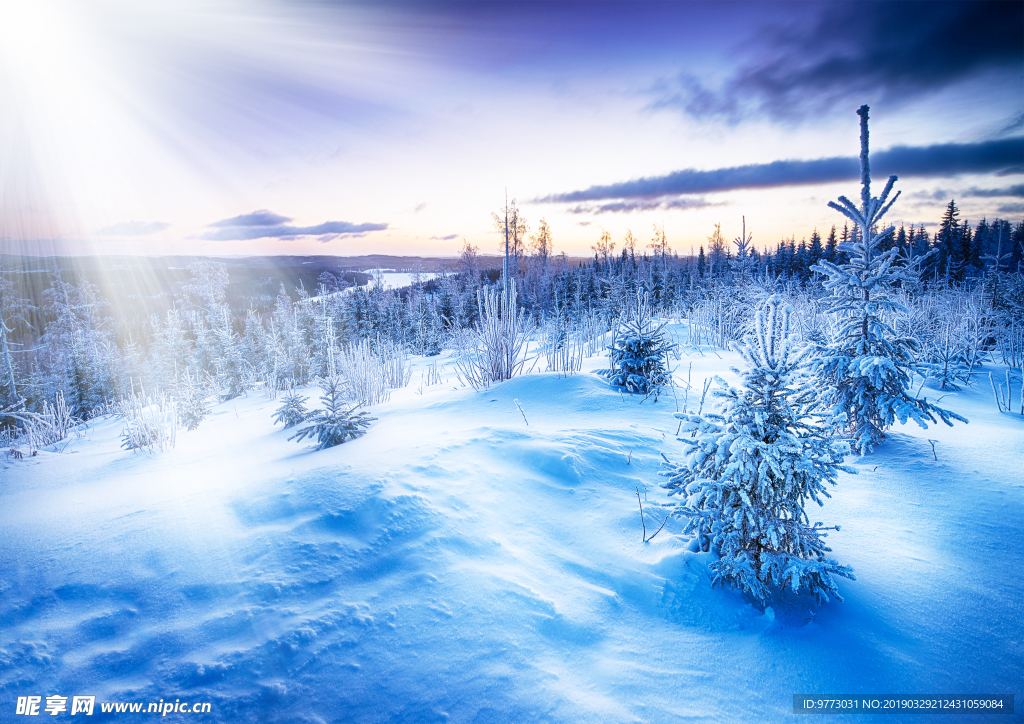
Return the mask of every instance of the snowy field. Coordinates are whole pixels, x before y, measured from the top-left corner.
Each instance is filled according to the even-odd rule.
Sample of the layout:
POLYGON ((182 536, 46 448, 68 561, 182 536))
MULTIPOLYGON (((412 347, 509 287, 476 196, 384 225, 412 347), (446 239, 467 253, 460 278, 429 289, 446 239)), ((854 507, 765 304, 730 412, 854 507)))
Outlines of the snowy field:
MULTIPOLYGON (((101 420, 61 451, 0 463, 0 622, 0 720, 13 721, 17 696, 94 695, 98 702, 210 701, 211 713, 169 717, 207 722, 773 722, 794 720, 792 695, 1017 696, 1015 714, 831 715, 821 721, 1022 721, 1024 688, 1024 420, 997 412, 985 382, 943 397, 942 406, 969 417, 970 425, 895 428, 884 445, 866 458, 847 458, 860 474, 842 474, 831 501, 812 519, 843 528, 829 537, 835 560, 853 567, 858 580, 838 582, 845 600, 818 607, 798 598, 765 611, 732 591, 709 587, 707 554, 691 553, 675 519, 650 543, 643 543, 636 488, 644 495, 648 535, 664 520, 660 455, 679 456, 673 395, 654 401, 621 394, 591 372, 606 363, 594 356, 576 377, 533 373, 479 392, 459 386, 451 369, 442 366, 442 385, 420 387, 426 359, 416 358, 411 383, 369 411, 379 419, 362 438, 316 453, 270 421, 277 403, 258 393, 218 405, 196 432, 177 431, 177 448, 156 456, 120 450, 121 421, 101 420)), ((710 352, 674 363, 683 384, 691 361, 693 386, 737 363, 736 354, 710 352)), ((93 720, 144 720, 155 715, 104 714, 97 705, 93 720)))

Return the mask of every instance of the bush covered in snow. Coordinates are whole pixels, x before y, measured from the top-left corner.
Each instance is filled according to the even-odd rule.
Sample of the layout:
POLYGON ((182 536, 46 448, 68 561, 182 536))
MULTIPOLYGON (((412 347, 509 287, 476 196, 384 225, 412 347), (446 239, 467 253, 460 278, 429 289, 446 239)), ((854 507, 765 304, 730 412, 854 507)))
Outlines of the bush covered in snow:
POLYGON ((456 372, 461 381, 476 389, 485 389, 493 382, 511 379, 521 373, 526 360, 526 351, 531 323, 529 316, 517 303, 518 295, 516 283, 512 281, 500 293, 495 289, 477 290, 477 302, 478 316, 475 326, 465 330, 454 340, 459 352, 456 362, 456 372))
POLYGON ((623 387, 631 393, 647 394, 670 382, 671 376, 668 367, 668 357, 675 345, 666 340, 663 331, 665 324, 654 326, 648 297, 642 290, 638 290, 635 302, 627 306, 620 320, 612 343, 608 348, 611 367, 597 373, 608 377, 611 384, 623 387))
POLYGON ((201 380, 198 374, 193 375, 190 371, 186 371, 183 383, 179 383, 177 406, 177 419, 179 425, 190 431, 196 430, 201 423, 210 413, 210 408, 208 402, 209 393, 207 388, 201 380))
POLYGON ((296 390, 291 390, 284 396, 282 404, 275 412, 273 416, 273 420, 274 424, 283 424, 286 429, 294 426, 306 420, 308 413, 305 404, 309 398, 300 395, 296 390))
POLYGON ((687 448, 685 459, 662 473, 670 478, 664 487, 684 498, 674 514, 686 519, 685 532, 695 534, 701 551, 716 551, 720 556, 711 566, 715 583, 730 583, 765 603, 777 588, 787 586, 796 591, 807 590, 823 601, 839 594, 833 576, 853 577, 851 569, 827 558, 822 523, 810 524, 804 505, 809 501, 822 505, 822 496, 829 497, 824 483, 835 484, 838 469, 853 472, 841 465, 848 446, 830 439, 816 416, 817 398, 812 379, 805 372, 810 348, 796 348, 790 329, 790 309, 779 296, 772 296, 755 316, 755 331, 734 347, 748 365, 744 371, 734 370, 742 379, 742 388, 734 388, 717 378, 720 388, 713 393, 725 403, 721 413, 675 414, 682 422, 681 431, 693 436, 679 438, 687 448))
POLYGON ((123 448, 130 450, 141 450, 152 454, 174 448, 176 443, 176 430, 178 426, 176 402, 162 393, 155 398, 146 395, 144 389, 140 386, 138 392, 134 390, 115 404, 116 414, 124 420, 124 427, 121 434, 123 448))
POLYGON ((348 406, 344 400, 341 381, 335 376, 321 381, 320 385, 324 394, 319 398, 324 405, 324 409, 313 412, 306 419, 310 424, 292 435, 289 440, 300 441, 308 437, 317 439, 317 451, 341 444, 364 433, 369 424, 376 419, 363 412, 355 412, 360 405, 348 406))

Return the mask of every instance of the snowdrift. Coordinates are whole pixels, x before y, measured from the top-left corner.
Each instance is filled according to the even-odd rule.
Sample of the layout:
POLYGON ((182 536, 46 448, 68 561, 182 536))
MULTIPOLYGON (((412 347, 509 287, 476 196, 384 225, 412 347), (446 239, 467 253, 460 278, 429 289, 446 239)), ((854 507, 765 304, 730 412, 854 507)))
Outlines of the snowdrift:
MULTIPOLYGON (((125 716, 100 711, 99 702, 210 701, 210 714, 171 715, 209 722, 571 722, 788 721, 794 694, 869 695, 1018 695, 1023 661, 1024 421, 998 412, 979 386, 946 396, 942 404, 970 418, 970 426, 895 429, 877 453, 847 459, 861 474, 843 475, 818 519, 843 527, 829 538, 835 558, 854 567, 858 580, 839 582, 846 602, 817 607, 797 596, 765 611, 732 591, 710 588, 707 554, 692 554, 673 519, 653 541, 643 544, 636 488, 641 492, 649 535, 666 516, 660 455, 676 455, 676 399, 623 395, 587 369, 574 377, 532 373, 478 393, 460 386, 449 371, 444 383, 418 391, 411 385, 370 410, 378 420, 364 437, 315 453, 270 421, 277 403, 255 394, 219 405, 197 431, 179 431, 176 449, 154 456, 119 449, 120 421, 102 420, 62 451, 2 462, 0 546, 0 705, 9 719, 20 695, 96 696, 95 722, 125 716)), ((693 385, 737 362, 735 355, 693 357, 693 385)))

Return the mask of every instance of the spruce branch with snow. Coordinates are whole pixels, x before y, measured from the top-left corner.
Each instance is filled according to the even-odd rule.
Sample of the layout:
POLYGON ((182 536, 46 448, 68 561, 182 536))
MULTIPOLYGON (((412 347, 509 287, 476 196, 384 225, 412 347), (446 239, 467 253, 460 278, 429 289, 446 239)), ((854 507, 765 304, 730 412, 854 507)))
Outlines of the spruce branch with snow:
POLYGON ((359 405, 348 406, 344 399, 342 381, 337 377, 330 377, 320 381, 320 386, 324 394, 319 398, 324 405, 324 409, 313 412, 306 419, 310 424, 292 435, 289 440, 301 441, 307 437, 317 439, 317 450, 336 446, 365 433, 370 423, 376 419, 363 412, 356 412, 359 405))
POLYGON ((822 523, 811 524, 805 506, 809 500, 822 506, 822 497, 830 497, 825 484, 835 484, 838 471, 855 472, 841 465, 849 445, 831 439, 821 424, 815 383, 806 370, 812 348, 796 346, 790 327, 791 308, 776 294, 756 313, 754 331, 739 344, 732 345, 746 363, 746 370, 735 370, 743 384, 737 389, 716 378, 720 388, 712 394, 724 403, 719 413, 675 413, 682 422, 680 441, 687 447, 682 463, 667 463, 665 488, 684 499, 673 514, 686 520, 685 532, 695 534, 701 551, 716 551, 720 558, 710 565, 716 583, 729 583, 764 603, 771 599, 774 589, 789 587, 794 591, 809 590, 819 601, 840 598, 834 576, 854 578, 851 569, 827 558, 822 523))
POLYGON ((895 230, 890 226, 879 230, 880 221, 899 196, 899 192, 889 199, 897 176, 890 176, 880 197, 871 197, 868 134, 868 105, 860 107, 862 192, 860 208, 844 196, 828 205, 853 221, 859 230, 852 241, 838 246, 850 256, 847 263, 837 264, 824 259, 810 268, 828 276, 823 285, 832 295, 828 300, 830 312, 841 320, 838 339, 822 349, 816 363, 817 375, 826 390, 824 400, 836 417, 844 415, 855 449, 865 455, 884 440, 884 431, 898 420, 903 424, 911 419, 923 427, 941 420, 951 426, 953 419, 968 422, 965 418, 910 395, 911 368, 915 360, 916 342, 908 337, 899 337, 885 320, 885 314, 904 309, 889 294, 892 283, 898 280, 911 281, 905 270, 895 266, 900 251, 895 247, 883 252, 880 244, 895 230))

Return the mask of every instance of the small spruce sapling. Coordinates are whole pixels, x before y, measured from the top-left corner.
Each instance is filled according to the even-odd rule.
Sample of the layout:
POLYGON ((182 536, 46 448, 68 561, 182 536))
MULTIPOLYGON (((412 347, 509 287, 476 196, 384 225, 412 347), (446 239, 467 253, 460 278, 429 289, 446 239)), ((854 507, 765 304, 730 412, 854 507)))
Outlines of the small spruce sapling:
POLYGON ((307 437, 317 438, 317 451, 341 444, 364 433, 369 424, 376 419, 363 412, 356 412, 359 405, 347 406, 343 398, 341 380, 337 377, 331 377, 321 381, 320 386, 324 393, 320 398, 324 405, 324 409, 315 411, 305 419, 310 424, 292 435, 289 440, 300 441, 307 437))
POLYGON ((620 319, 612 344, 608 347, 611 367, 605 370, 598 370, 598 374, 608 377, 611 384, 625 388, 632 393, 647 394, 655 392, 663 385, 671 383, 671 373, 667 366, 668 356, 676 346, 666 340, 663 333, 665 323, 655 327, 647 298, 642 290, 638 290, 635 304, 627 305, 624 316, 620 319))
POLYGON ((284 396, 282 404, 275 412, 273 418, 274 424, 283 424, 286 429, 299 424, 306 420, 309 413, 305 405, 309 398, 300 395, 297 391, 293 389, 284 396))
POLYGON ((824 286, 832 295, 826 300, 841 323, 838 340, 823 349, 815 364, 818 378, 825 389, 824 400, 837 420, 845 418, 855 448, 864 455, 884 440, 884 431, 898 419, 902 424, 912 419, 924 428, 940 419, 951 427, 953 419, 968 422, 965 418, 909 394, 916 344, 913 339, 898 336, 884 318, 887 313, 904 309, 887 293, 895 280, 911 281, 907 271, 894 266, 900 253, 897 246, 883 252, 882 245, 895 227, 878 228, 880 221, 899 196, 899 192, 889 200, 897 176, 890 176, 880 197, 871 197, 868 138, 868 105, 857 110, 861 118, 861 165, 862 185, 860 208, 844 196, 828 205, 853 221, 859 231, 852 242, 840 244, 838 248, 849 255, 849 261, 840 265, 823 259, 811 270, 827 275, 824 286))
POLYGON ((667 463, 662 474, 670 479, 663 487, 682 498, 673 515, 686 519, 685 532, 695 534, 700 551, 715 551, 720 557, 710 565, 715 584, 729 583, 764 603, 772 597, 773 589, 791 587, 794 591, 807 590, 823 603, 833 596, 841 600, 833 575, 854 579, 851 569, 827 558, 822 523, 810 524, 805 508, 808 499, 822 506, 822 496, 830 498, 824 483, 835 484, 838 470, 855 472, 841 465, 849 445, 832 440, 817 420, 817 394, 806 368, 810 347, 797 348, 790 331, 790 308, 776 294, 755 314, 754 331, 740 344, 731 344, 747 364, 744 371, 733 369, 742 379, 742 386, 735 389, 716 376, 720 388, 712 393, 725 403, 720 413, 675 413, 690 436, 678 438, 687 448, 681 464, 667 463))

